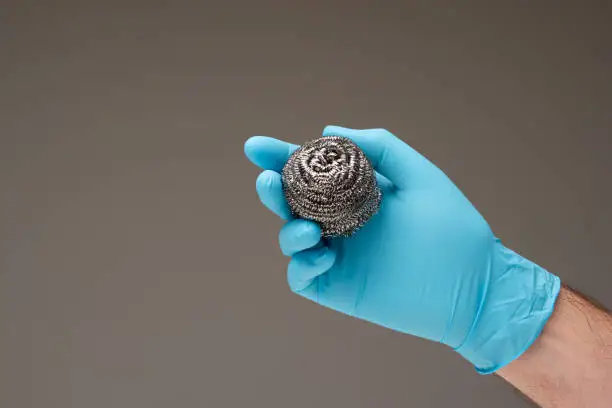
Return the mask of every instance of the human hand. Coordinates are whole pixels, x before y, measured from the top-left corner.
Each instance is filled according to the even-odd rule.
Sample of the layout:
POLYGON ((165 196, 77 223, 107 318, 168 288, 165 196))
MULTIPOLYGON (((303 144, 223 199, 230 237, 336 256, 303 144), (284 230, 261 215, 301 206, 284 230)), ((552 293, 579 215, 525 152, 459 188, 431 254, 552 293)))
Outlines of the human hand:
POLYGON ((279 234, 280 246, 284 254, 291 257, 287 273, 288 284, 294 292, 331 309, 399 331, 448 345, 474 364, 480 373, 492 372, 514 360, 535 340, 552 311, 560 285, 559 278, 503 246, 480 214, 448 177, 427 159, 391 133, 383 129, 356 130, 328 125, 322 135, 348 137, 363 150, 373 165, 383 196, 379 212, 360 230, 349 238, 321 239, 321 229, 313 222, 293 218, 283 195, 280 172, 288 157, 298 146, 267 137, 252 137, 245 143, 245 154, 253 163, 264 169, 256 181, 257 191, 263 204, 286 221, 279 234))

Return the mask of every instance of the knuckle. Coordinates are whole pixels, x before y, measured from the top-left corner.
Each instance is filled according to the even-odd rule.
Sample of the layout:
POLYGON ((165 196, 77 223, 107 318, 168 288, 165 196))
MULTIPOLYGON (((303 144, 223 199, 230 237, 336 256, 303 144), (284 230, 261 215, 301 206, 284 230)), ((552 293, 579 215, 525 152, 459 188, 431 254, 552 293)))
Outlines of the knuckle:
POLYGON ((385 128, 376 128, 374 131, 379 137, 386 138, 393 136, 391 132, 385 128))

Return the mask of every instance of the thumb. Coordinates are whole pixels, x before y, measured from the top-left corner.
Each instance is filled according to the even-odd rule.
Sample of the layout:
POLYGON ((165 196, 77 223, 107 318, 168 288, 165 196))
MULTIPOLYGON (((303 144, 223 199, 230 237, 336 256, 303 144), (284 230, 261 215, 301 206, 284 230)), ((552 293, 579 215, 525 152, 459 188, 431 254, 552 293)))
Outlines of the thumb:
POLYGON ((417 184, 417 178, 422 174, 424 169, 432 165, 428 160, 390 132, 384 129, 366 129, 362 130, 346 128, 338 126, 326 126, 323 132, 323 136, 337 136, 349 138, 361 148, 372 163, 374 169, 390 181, 399 189, 406 189, 417 184))

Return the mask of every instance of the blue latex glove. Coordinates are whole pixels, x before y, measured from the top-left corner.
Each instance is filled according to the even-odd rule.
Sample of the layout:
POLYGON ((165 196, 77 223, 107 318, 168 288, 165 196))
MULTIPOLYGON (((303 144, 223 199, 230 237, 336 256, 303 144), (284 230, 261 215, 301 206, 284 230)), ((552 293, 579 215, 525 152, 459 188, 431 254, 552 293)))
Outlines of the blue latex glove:
POLYGON ((560 287, 559 278, 502 245, 480 214, 446 175, 428 160, 389 132, 383 129, 359 130, 327 126, 322 136, 343 136, 352 139, 366 154, 376 170, 383 193, 381 209, 359 232, 349 238, 321 240, 319 226, 310 221, 293 219, 282 192, 280 172, 285 162, 297 146, 273 138, 258 136, 250 138, 245 145, 245 153, 252 162, 265 170, 256 181, 257 191, 262 202, 287 222, 281 229, 279 239, 282 252, 291 258, 288 268, 288 283, 293 291, 326 307, 399 331, 446 344, 470 361, 480 373, 491 373, 520 356, 536 339, 552 312, 560 287))

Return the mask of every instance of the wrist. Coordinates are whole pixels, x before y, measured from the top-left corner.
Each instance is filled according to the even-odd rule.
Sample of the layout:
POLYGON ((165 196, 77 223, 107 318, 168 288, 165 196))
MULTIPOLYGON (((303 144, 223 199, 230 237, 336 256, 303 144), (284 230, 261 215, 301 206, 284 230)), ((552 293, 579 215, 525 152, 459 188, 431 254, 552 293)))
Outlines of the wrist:
POLYGON ((525 352, 539 336, 552 313, 561 287, 560 279, 556 276, 504 246, 496 239, 485 286, 483 298, 472 329, 462 344, 454 349, 474 365, 479 373, 486 374, 494 372, 515 360, 525 352))
POLYGON ((609 313, 573 290, 563 287, 560 291, 555 309, 542 333, 530 348, 517 359, 498 371, 499 375, 541 406, 575 407, 579 406, 596 407, 609 407, 612 400, 612 318, 609 313))

